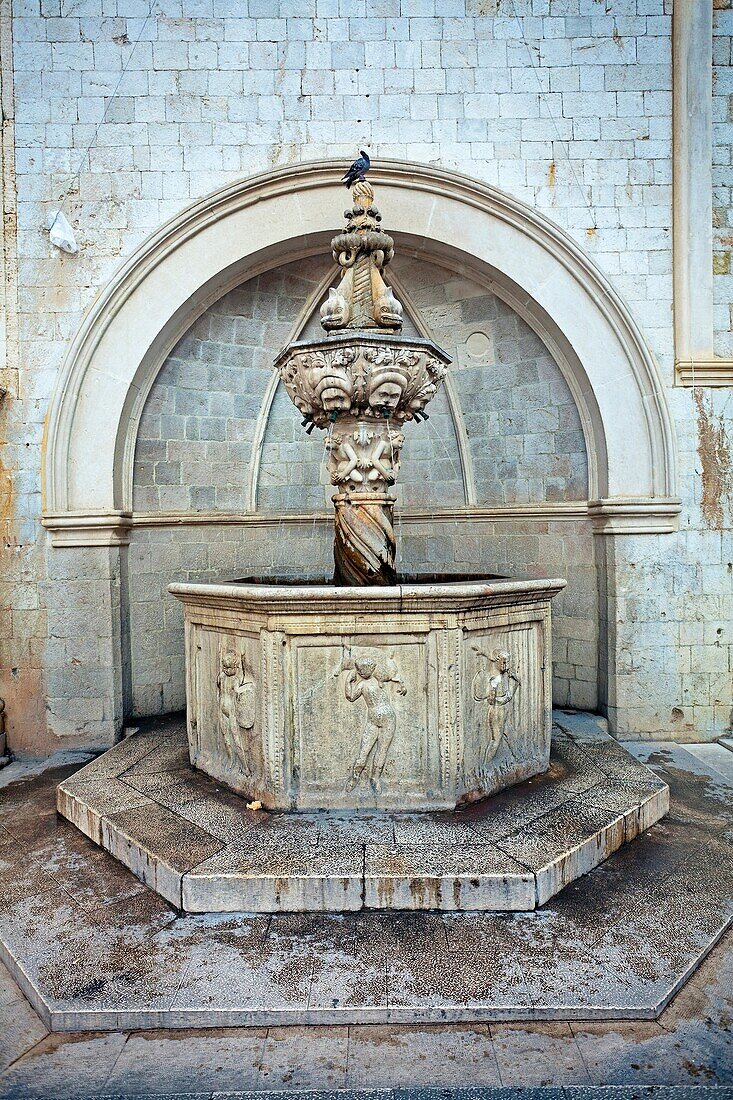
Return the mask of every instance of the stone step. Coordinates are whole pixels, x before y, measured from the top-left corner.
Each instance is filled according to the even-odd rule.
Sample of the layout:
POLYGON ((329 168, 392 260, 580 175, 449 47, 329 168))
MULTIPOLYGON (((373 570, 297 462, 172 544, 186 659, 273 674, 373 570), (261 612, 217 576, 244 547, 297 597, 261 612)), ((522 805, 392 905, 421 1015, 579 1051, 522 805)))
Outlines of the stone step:
POLYGON ((668 807, 668 787, 603 731, 594 719, 583 725, 574 717, 570 734, 555 732, 548 771, 460 811, 440 812, 352 811, 272 812, 248 809, 245 800, 189 766, 185 728, 176 722, 167 733, 157 730, 131 735, 58 786, 58 811, 176 907, 190 913, 354 912, 359 910, 532 911, 664 816, 668 807))

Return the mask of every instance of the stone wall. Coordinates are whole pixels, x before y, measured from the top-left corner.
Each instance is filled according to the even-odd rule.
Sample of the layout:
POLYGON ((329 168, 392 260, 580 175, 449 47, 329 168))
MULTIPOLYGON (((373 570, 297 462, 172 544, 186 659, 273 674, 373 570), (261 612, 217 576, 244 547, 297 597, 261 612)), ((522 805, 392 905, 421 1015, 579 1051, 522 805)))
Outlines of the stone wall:
MULTIPOLYGON (((622 731, 679 737, 718 737, 729 724, 731 660, 730 473, 730 408, 725 393, 673 391, 670 0, 515 0, 511 11, 498 0, 302 0, 296 7, 287 0, 158 0, 152 16, 140 0, 34 0, 13 0, 13 23, 2 50, 5 142, 3 220, 7 260, 7 356, 1 383, 9 392, 0 407, 1 463, 0 694, 7 700, 9 742, 18 751, 43 751, 61 744, 109 744, 119 725, 124 616, 125 552, 102 548, 52 549, 40 523, 42 428, 59 368, 89 304, 137 246, 168 218, 213 189, 271 167, 329 155, 349 160, 361 145, 375 156, 440 164, 497 185, 561 225, 596 262, 629 306, 657 358, 678 433, 683 510, 680 535, 596 539, 609 595, 602 600, 602 640, 612 654, 619 638, 625 687, 634 695, 622 731), (52 248, 44 228, 48 212, 62 200, 82 250, 70 257, 52 248)), ((729 11, 717 11, 716 207, 728 208, 727 46, 729 11)), ((719 350, 726 354, 730 337, 728 275, 717 278, 719 350)), ((202 475, 184 507, 210 507, 210 489, 237 494, 237 477, 219 487, 202 475)), ((156 508, 176 498, 176 482, 156 484, 154 459, 149 505, 156 508)), ((513 477, 492 480, 486 470, 487 500, 513 477)), ((164 532, 136 533, 131 562, 141 540, 164 532)), ((494 428, 481 412, 476 431, 494 428)))

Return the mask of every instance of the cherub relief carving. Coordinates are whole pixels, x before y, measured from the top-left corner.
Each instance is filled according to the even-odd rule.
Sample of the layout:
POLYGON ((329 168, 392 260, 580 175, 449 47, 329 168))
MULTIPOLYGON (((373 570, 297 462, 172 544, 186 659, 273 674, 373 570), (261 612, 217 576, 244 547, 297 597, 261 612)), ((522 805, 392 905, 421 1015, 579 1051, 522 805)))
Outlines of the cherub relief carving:
POLYGON ((222 651, 220 658, 220 669, 217 680, 219 711, 219 732, 230 764, 238 763, 246 776, 251 776, 253 762, 248 733, 254 727, 256 719, 256 690, 254 682, 247 674, 245 656, 230 648, 222 651))
POLYGON ((367 652, 354 654, 350 652, 344 658, 339 672, 347 672, 344 689, 346 699, 352 704, 362 699, 366 707, 366 721, 362 732, 359 749, 346 788, 350 793, 364 780, 368 781, 376 794, 382 792, 382 777, 388 755, 396 730, 397 716, 386 685, 395 683, 398 695, 406 696, 407 688, 399 672, 394 658, 367 652))
POLYGON ((372 430, 362 424, 350 434, 335 433, 325 442, 329 455, 329 467, 332 484, 355 490, 369 490, 382 491, 386 486, 394 483, 399 469, 399 454, 405 438, 402 434, 388 431, 384 434, 378 430, 372 430))
POLYGON ((482 770, 486 769, 495 756, 503 738, 512 754, 513 750, 506 732, 508 706, 515 697, 521 686, 521 681, 517 671, 513 668, 511 654, 504 650, 494 650, 488 654, 474 646, 478 657, 486 661, 486 667, 477 671, 472 682, 472 695, 475 700, 487 703, 487 717, 489 736, 482 754, 482 770))

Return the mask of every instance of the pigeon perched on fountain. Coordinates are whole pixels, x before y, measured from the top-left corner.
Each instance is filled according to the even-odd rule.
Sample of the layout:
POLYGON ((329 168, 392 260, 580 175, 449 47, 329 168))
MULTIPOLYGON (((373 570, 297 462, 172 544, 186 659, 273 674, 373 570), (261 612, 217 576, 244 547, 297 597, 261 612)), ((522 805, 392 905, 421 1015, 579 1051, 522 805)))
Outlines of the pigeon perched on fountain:
POLYGON ((351 188, 355 182, 360 181, 364 182, 366 174, 370 168, 370 157, 366 151, 360 149, 360 156, 352 164, 343 177, 341 182, 348 188, 351 188))

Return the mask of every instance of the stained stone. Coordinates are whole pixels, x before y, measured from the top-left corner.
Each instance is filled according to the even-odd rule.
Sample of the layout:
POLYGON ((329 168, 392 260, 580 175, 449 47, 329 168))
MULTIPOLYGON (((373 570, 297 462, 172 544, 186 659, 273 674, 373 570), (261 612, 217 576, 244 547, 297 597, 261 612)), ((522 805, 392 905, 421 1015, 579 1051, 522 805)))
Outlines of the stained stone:
POLYGON ((364 906, 370 908, 464 910, 529 910, 534 908, 535 878, 527 869, 500 851, 487 845, 463 845, 450 848, 439 844, 428 847, 401 847, 391 850, 375 846, 366 846, 364 876, 364 906))
POLYGON ((624 817, 612 811, 595 810, 578 801, 570 800, 533 822, 531 832, 523 829, 504 838, 496 845, 535 873, 537 905, 541 905, 570 882, 594 867, 624 843, 625 835, 624 817))
POLYGON ((88 780, 72 777, 59 787, 58 800, 58 811, 97 844, 102 844, 102 820, 115 813, 152 803, 150 799, 127 784, 118 782, 112 777, 102 777, 88 780))
POLYGON ((295 843, 288 837, 268 838, 267 843, 259 836, 256 847, 229 847, 201 863, 184 877, 182 903, 184 910, 191 912, 229 911, 272 912, 356 910, 362 908, 362 886, 364 859, 364 846, 346 846, 339 844, 304 845, 296 838, 295 843))
MULTIPOLYGON (((321 584, 237 581, 226 584, 173 584, 169 591, 183 602, 186 625, 187 729, 191 764, 222 784, 269 809, 391 811, 455 809, 548 770, 551 723, 550 604, 565 584, 561 579, 447 578, 364 588, 321 584)), ((130 772, 150 771, 162 750, 157 748, 130 772)), ((586 774, 587 786, 603 777, 586 774)))
POLYGON ((173 722, 169 732, 141 738, 149 751, 141 755, 132 750, 137 734, 108 751, 106 782, 95 765, 90 781, 84 768, 59 787, 58 809, 172 903, 192 912, 354 911, 363 908, 529 911, 608 857, 611 852, 662 817, 667 805, 667 786, 614 742, 576 743, 562 731, 556 738, 548 771, 513 788, 456 812, 418 813, 375 811, 275 812, 248 810, 245 801, 182 762, 186 742, 181 724, 173 722), (628 783, 605 778, 602 749, 607 746, 613 771, 626 770, 628 783))
MULTIPOLYGON (((77 854, 57 847, 58 873, 44 872, 17 837, 0 846, 0 954, 47 1026, 54 1030, 181 1027, 264 1026, 289 1023, 332 1024, 497 1020, 654 1018, 729 925, 733 847, 718 817, 700 814, 701 792, 719 797, 704 774, 691 773, 683 784, 683 769, 674 767, 680 816, 664 820, 536 911, 524 913, 482 913, 363 910, 357 913, 264 915, 229 914, 181 915, 145 886, 133 897, 118 896, 91 911, 59 885, 77 854)), ((4 791, 6 818, 26 825, 35 815, 34 851, 42 853, 67 826, 45 811, 64 772, 52 772, 4 791)))
POLYGON ((145 805, 112 814, 102 823, 102 845, 132 870, 145 884, 153 887, 167 900, 180 907, 181 903, 182 875, 222 848, 222 842, 163 806, 151 802, 145 805))

